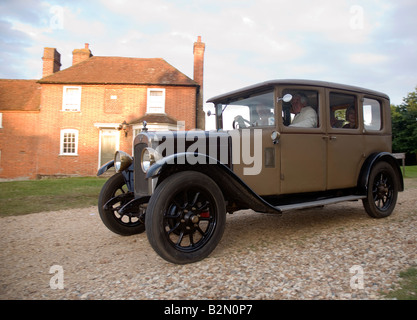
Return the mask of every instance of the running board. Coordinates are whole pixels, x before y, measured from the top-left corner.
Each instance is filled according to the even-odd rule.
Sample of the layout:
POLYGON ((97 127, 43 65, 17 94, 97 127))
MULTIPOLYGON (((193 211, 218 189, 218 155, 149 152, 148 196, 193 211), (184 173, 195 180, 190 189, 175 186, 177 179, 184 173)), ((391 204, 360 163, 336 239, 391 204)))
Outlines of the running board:
POLYGON ((362 195, 359 196, 355 195, 350 195, 352 196, 347 196, 332 198, 330 198, 319 200, 308 202, 293 204, 278 206, 274 207, 281 212, 293 210, 310 208, 314 207, 327 205, 347 201, 354 201, 366 198, 366 196, 362 195))

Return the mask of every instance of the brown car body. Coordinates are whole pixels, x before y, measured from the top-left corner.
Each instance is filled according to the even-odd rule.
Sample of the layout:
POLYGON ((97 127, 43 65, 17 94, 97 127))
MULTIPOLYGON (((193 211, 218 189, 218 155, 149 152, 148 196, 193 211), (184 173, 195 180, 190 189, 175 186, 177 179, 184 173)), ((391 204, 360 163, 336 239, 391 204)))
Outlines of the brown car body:
POLYGON ((304 128, 287 126, 283 125, 283 117, 280 117, 284 104, 282 100, 276 103, 276 126, 262 126, 262 143, 264 155, 268 149, 273 149, 274 158, 273 165, 267 167, 263 166, 261 174, 243 177, 242 168, 235 165, 234 172, 241 178, 259 195, 284 194, 319 191, 356 187, 361 169, 367 158, 375 153, 391 152, 391 122, 389 97, 385 94, 357 87, 317 81, 287 80, 276 80, 262 83, 213 98, 208 101, 218 105, 222 105, 230 100, 270 90, 274 90, 275 100, 282 96, 284 91, 290 89, 294 91, 311 90, 317 90, 319 94, 318 116, 320 120, 317 128, 304 128), (357 104, 359 119, 357 128, 351 129, 333 127, 330 122, 331 109, 339 105, 330 105, 329 94, 334 92, 344 94, 354 97, 357 104), (372 98, 379 102, 381 107, 381 128, 377 130, 367 130, 364 125, 363 116, 363 98, 372 98), (272 131, 280 133, 279 143, 274 144, 271 138, 272 131), (270 179, 274 177, 279 179, 270 179))
POLYGON ((213 97, 209 101, 215 105, 216 130, 209 132, 148 132, 145 124, 143 132, 136 137, 134 143, 134 158, 118 151, 114 162, 100 168, 99 175, 116 163, 118 172, 103 188, 99 201, 99 210, 103 221, 110 230, 125 235, 146 231, 151 245, 164 259, 176 263, 189 263, 204 259, 216 246, 224 232, 225 214, 249 208, 259 212, 275 213, 345 201, 362 200, 367 213, 372 217, 381 218, 390 215, 394 209, 398 191, 404 190, 401 171, 391 152, 391 122, 389 96, 379 92, 357 87, 319 81, 297 80, 272 80, 213 97), (127 189, 120 195, 116 191, 125 185, 127 189))

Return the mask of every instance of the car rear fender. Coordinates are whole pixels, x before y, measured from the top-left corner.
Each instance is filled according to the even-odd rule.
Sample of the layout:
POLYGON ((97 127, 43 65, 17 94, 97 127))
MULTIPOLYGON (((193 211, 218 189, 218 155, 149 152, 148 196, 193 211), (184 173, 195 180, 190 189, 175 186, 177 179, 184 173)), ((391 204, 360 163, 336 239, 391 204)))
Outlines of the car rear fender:
POLYGON ((398 179, 399 185, 399 191, 404 191, 404 183, 402 174, 401 169, 396 159, 391 153, 387 152, 383 152, 379 153, 374 153, 369 156, 365 161, 361 169, 358 181, 358 189, 361 194, 367 194, 368 184, 370 174, 373 167, 377 162, 384 161, 390 164, 396 173, 398 179))

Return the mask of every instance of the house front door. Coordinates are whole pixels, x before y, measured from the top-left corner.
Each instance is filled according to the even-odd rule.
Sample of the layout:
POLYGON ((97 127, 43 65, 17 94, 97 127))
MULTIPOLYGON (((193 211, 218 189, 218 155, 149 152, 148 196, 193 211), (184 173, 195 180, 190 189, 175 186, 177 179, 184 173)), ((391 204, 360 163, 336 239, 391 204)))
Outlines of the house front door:
POLYGON ((118 148, 119 140, 119 132, 118 130, 108 129, 102 129, 100 132, 100 157, 99 162, 100 166, 114 159, 114 155, 118 148))

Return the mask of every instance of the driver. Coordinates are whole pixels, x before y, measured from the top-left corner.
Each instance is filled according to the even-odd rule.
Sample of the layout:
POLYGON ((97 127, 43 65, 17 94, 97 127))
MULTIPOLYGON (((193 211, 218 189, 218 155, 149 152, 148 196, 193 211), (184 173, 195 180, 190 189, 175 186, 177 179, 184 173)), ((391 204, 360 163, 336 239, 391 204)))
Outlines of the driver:
MULTIPOLYGON (((274 114, 271 112, 271 108, 263 104, 259 104, 256 106, 256 110, 258 117, 257 121, 253 122, 252 126, 262 126, 273 125, 274 118, 274 114), (271 121, 271 116, 272 118, 272 124, 271 121)), ((249 121, 245 119, 240 115, 239 115, 234 118, 234 121, 238 124, 239 128, 245 128, 251 125, 250 121, 249 121), (248 125, 244 124, 247 123, 248 125)))
POLYGON ((290 112, 296 115, 295 116, 290 126, 294 127, 298 127, 313 128, 317 127, 317 114, 315 110, 311 107, 307 105, 309 99, 302 93, 298 93, 293 96, 291 101, 291 105, 290 112))

